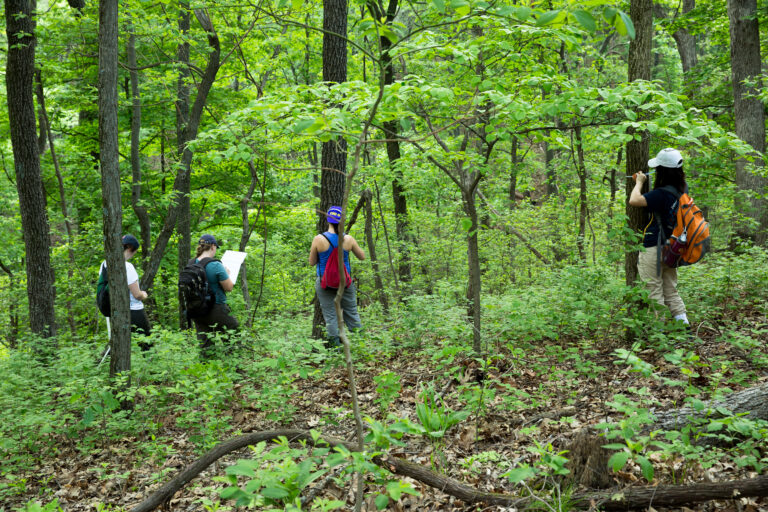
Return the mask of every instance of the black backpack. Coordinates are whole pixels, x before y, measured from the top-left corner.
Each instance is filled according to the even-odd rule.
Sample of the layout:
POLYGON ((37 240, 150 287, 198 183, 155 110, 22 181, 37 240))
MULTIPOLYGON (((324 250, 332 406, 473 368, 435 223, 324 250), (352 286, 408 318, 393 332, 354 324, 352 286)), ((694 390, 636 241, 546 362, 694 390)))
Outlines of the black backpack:
POLYGON ((197 262, 193 257, 182 270, 180 276, 178 285, 180 297, 182 301, 182 307, 188 319, 204 316, 210 311, 215 301, 214 293, 210 288, 205 268, 211 261, 221 261, 211 258, 204 258, 197 262))
POLYGON ((110 317, 110 309, 111 305, 110 301, 109 286, 106 265, 102 265, 97 284, 96 303, 100 312, 106 317, 110 317))

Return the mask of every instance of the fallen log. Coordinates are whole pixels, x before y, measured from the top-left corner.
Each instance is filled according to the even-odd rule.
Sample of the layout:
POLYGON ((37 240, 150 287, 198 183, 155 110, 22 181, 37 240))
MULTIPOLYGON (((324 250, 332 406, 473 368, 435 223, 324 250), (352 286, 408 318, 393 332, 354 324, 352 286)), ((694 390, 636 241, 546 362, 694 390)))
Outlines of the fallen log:
MULTIPOLYGON (((654 430, 678 430, 695 421, 707 418, 714 419, 725 417, 718 409, 725 409, 735 415, 741 415, 752 420, 768 420, 768 382, 760 385, 732 393, 719 400, 709 400, 701 410, 696 410, 689 406, 676 409, 651 411, 656 421, 645 426, 642 432, 647 433, 654 430)), ((567 466, 570 472, 566 480, 571 483, 594 489, 604 489, 610 487, 613 483, 607 463, 612 452, 601 447, 609 442, 602 436, 595 434, 592 427, 586 427, 577 433, 567 447, 569 461, 567 466)), ((718 445, 722 442, 714 437, 703 436, 694 441, 698 444, 708 446, 718 445)))
POLYGON ((712 400, 705 402, 706 407, 698 411, 688 406, 677 409, 667 410, 651 410, 656 419, 651 429, 677 430, 690 423, 692 419, 715 418, 724 417, 716 409, 724 408, 736 415, 744 414, 746 418, 757 420, 768 420, 768 381, 759 385, 729 394, 719 400, 712 400))
MULTIPOLYGON (((571 495, 573 505, 586 508, 598 504, 606 510, 621 510, 645 508, 651 505, 660 506, 671 506, 702 502, 717 499, 731 499, 737 497, 759 497, 768 496, 768 474, 757 478, 730 482, 697 484, 689 486, 664 486, 634 487, 618 491, 601 491, 571 495)), ((277 430, 245 434, 223 442, 214 447, 134 508, 130 512, 149 512, 168 502, 174 494, 221 457, 250 445, 283 437, 293 441, 304 441, 311 444, 315 442, 310 432, 301 430, 277 430)), ((480 503, 525 509, 534 499, 527 497, 481 491, 450 477, 436 473, 428 468, 397 457, 382 455, 373 458, 373 462, 396 475, 408 477, 469 503, 480 503)), ((343 446, 350 451, 357 451, 357 444, 326 436, 321 440, 331 446, 343 446)))

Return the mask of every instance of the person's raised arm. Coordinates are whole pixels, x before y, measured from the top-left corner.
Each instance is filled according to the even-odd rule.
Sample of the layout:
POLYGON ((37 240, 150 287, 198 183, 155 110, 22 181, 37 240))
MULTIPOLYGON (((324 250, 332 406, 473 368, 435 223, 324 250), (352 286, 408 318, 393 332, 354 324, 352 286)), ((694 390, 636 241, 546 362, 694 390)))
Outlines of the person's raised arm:
POLYGON ((364 260, 365 258, 365 254, 355 239, 351 237, 348 238, 351 238, 351 244, 350 249, 356 257, 360 260, 364 260))
POLYGON ((639 171, 636 176, 636 180, 635 185, 630 195, 628 202, 631 206, 640 207, 647 207, 647 202, 645 198, 642 194, 642 189, 645 182, 647 178, 645 174, 639 171))

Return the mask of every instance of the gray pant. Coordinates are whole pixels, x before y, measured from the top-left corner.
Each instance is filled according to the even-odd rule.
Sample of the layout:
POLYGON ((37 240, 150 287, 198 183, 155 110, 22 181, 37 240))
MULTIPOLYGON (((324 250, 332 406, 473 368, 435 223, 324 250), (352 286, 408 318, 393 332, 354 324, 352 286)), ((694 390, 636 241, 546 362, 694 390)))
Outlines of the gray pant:
MULTIPOLYGON (((315 284, 316 294, 322 310, 329 338, 339 336, 338 324, 334 302, 337 290, 328 288, 324 290, 321 286, 321 278, 318 277, 315 284)), ((361 327, 361 320, 357 309, 356 294, 356 287, 354 283, 351 286, 345 289, 342 297, 341 304, 344 322, 349 330, 361 327)))

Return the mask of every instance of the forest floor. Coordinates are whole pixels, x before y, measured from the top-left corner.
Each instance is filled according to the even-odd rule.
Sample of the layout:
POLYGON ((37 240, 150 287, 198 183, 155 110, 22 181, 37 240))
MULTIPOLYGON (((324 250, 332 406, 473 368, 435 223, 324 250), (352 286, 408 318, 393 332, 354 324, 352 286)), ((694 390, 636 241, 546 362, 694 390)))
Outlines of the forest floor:
MULTIPOLYGON (((574 436, 584 427, 618 419, 620 415, 608 405, 617 393, 655 397, 655 409, 679 408, 685 397, 685 388, 644 376, 626 364, 618 364, 614 346, 596 340, 589 351, 565 350, 574 342, 562 340, 526 348, 524 360, 511 354, 498 358, 483 374, 474 360, 452 361, 452 371, 436 370, 435 357, 402 349, 357 363, 357 390, 363 414, 383 421, 382 412, 416 421, 415 410, 424 384, 441 392, 447 406, 455 410, 464 407, 456 400, 464 389, 484 389, 484 396, 477 402, 478 412, 448 431, 443 447, 433 447, 424 437, 404 436, 404 445, 391 448, 390 453, 426 467, 436 469, 480 490, 520 495, 521 488, 501 475, 522 464, 534 465, 539 456, 530 450, 533 445, 550 446, 555 453, 566 450, 574 436), (373 378, 386 370, 394 373, 402 389, 383 412, 373 378)), ((151 431, 104 444, 85 454, 64 436, 60 436, 57 457, 40 461, 35 471, 15 477, 27 487, 15 500, 4 504, 10 511, 36 497, 56 498, 66 512, 132 509, 181 469, 196 460, 203 451, 172 413, 156 419, 151 431), (137 444, 156 438, 173 439, 173 446, 166 447, 164 456, 147 457, 137 453, 137 444)), ((265 411, 248 406, 247 394, 262 391, 263 381, 247 375, 233 385, 231 406, 226 412, 230 428, 220 439, 242 433, 291 428, 313 430, 352 442, 355 438, 355 424, 350 412, 350 392, 340 354, 332 353, 316 375, 293 380, 296 390, 283 405, 294 410, 290 423, 269 420, 265 411)), ((713 379, 735 377, 740 371, 753 377, 748 386, 768 380, 766 368, 755 368, 743 351, 721 341, 718 331, 701 328, 698 338, 683 342, 700 360, 698 376, 681 375, 681 366, 670 363, 663 353, 649 347, 639 352, 639 357, 656 368, 656 374, 672 379, 690 379, 703 386, 713 379), (729 375, 717 375, 707 361, 730 360, 729 375)), ((651 456, 655 471, 654 484, 686 484, 756 477, 756 471, 723 458, 704 464, 678 456, 667 459, 651 456)), ((180 511, 206 510, 205 503, 215 502, 224 483, 213 479, 235 460, 249 456, 247 449, 215 463, 172 498, 167 510, 180 511)), ((397 503, 390 502, 389 510, 438 511, 467 510, 515 510, 468 504, 418 482, 410 481, 420 495, 406 495, 397 503)), ((679 508, 651 508, 646 510, 743 512, 768 511, 768 499, 737 498, 679 508)), ((648 484, 635 464, 611 474, 615 489, 648 484)), ((345 501, 344 511, 353 509, 354 486, 339 487, 336 481, 325 482, 320 496, 345 501)), ((371 482, 365 494, 373 497, 381 489, 371 482)), ((372 497, 365 502, 364 510, 376 510, 372 497)), ((218 510, 234 510, 225 501, 218 510)), ((768 339, 763 333, 762 348, 765 352, 768 339)), ((755 326, 763 322, 765 317, 753 319, 755 326)))

